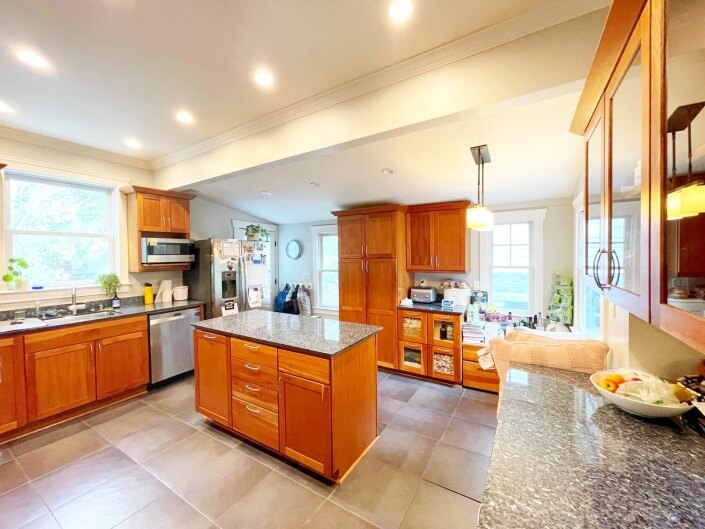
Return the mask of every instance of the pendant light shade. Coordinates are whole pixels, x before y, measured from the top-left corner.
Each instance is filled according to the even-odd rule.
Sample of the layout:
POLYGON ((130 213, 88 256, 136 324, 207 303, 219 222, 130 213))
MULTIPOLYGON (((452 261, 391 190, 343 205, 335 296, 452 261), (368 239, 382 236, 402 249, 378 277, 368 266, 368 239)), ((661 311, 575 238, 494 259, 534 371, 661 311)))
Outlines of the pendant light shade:
POLYGON ((471 147, 471 152, 478 167, 477 192, 478 197, 477 204, 470 206, 467 211, 467 228, 478 231, 491 231, 494 226, 494 215, 488 208, 484 206, 484 164, 491 162, 488 146, 486 145, 471 147))
POLYGON ((683 187, 681 191, 682 195, 682 207, 681 211, 684 217, 696 216, 697 215, 705 212, 705 185, 699 184, 683 187))

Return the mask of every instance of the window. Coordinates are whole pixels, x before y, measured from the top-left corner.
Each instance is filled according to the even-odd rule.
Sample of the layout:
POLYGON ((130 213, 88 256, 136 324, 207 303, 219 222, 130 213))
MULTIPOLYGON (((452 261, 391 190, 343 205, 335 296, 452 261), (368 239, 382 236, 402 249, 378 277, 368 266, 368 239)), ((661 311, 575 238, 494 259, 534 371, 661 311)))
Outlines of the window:
POLYGON ((28 279, 45 286, 80 283, 95 283, 98 275, 115 271, 114 225, 112 188, 13 173, 7 173, 5 180, 5 250, 8 257, 23 257, 29 264, 28 279))
MULTIPOLYGON (((592 280, 585 275, 585 216, 584 211, 580 210, 576 214, 576 228, 575 239, 577 243, 575 257, 576 266, 575 275, 575 323, 580 331, 594 337, 599 337, 601 329, 601 295, 587 284, 592 280)), ((600 219, 590 217, 587 228, 587 249, 588 255, 595 255, 600 245, 600 219)), ((575 204, 582 204, 582 195, 576 199, 575 204)))
POLYGON ((338 262, 338 241, 337 226, 312 226, 315 250, 315 268, 314 297, 317 308, 337 311, 339 306, 339 285, 338 262))

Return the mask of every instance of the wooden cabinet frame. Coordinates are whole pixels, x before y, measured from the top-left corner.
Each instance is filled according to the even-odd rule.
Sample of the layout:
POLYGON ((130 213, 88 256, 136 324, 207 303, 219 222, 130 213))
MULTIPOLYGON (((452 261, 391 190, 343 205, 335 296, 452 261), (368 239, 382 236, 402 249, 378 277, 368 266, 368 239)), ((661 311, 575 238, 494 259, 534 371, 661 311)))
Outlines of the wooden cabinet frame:
POLYGON ((401 308, 398 312, 398 327, 397 334, 400 341, 414 342, 423 344, 427 343, 428 329, 428 318, 429 314, 424 312, 406 310, 401 308), (418 319, 421 323, 421 327, 419 336, 410 335, 405 333, 404 326, 404 319, 407 318, 418 319))
POLYGON ((25 362, 22 336, 0 339, 0 398, 0 406, 3 410, 0 414, 0 434, 19 428, 27 423, 27 408, 25 374, 25 362))

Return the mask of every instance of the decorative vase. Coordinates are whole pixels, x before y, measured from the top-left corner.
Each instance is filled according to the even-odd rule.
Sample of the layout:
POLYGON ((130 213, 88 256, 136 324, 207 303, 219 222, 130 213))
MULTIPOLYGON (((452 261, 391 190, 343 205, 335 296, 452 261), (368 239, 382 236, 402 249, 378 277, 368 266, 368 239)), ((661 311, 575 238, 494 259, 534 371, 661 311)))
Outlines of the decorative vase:
POLYGON ((260 239, 260 234, 258 233, 254 233, 256 234, 248 234, 246 235, 246 239, 249 241, 259 241, 260 239))

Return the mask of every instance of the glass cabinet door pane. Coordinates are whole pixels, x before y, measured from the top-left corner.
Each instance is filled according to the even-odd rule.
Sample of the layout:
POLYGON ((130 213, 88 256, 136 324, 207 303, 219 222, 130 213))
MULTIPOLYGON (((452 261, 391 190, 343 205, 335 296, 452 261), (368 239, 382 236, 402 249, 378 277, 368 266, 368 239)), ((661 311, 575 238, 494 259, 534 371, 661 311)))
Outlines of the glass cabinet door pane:
POLYGON ((602 121, 600 118, 596 123, 586 142, 587 172, 587 209, 585 213, 585 238, 584 273, 592 277, 594 271, 593 267, 597 254, 601 247, 601 196, 603 180, 603 138, 602 121))
POLYGON ((405 366, 419 369, 422 368, 423 347, 416 347, 405 345, 403 348, 403 363, 405 366))
POLYGON ((454 374, 454 357, 452 353, 434 351, 433 356, 433 373, 442 375, 453 376, 454 374))
POLYGON ((666 4, 666 76, 665 135, 666 153, 664 183, 667 218, 664 229, 666 260, 665 295, 668 304, 699 315, 705 315, 705 60, 705 34, 702 29, 705 18, 705 2, 670 0, 666 4))
MULTIPOLYGON (((642 153, 642 111, 645 94, 642 89, 642 72, 640 56, 640 48, 637 48, 630 65, 610 101, 611 115, 611 199, 609 206, 611 213, 609 259, 611 263, 610 285, 638 294, 640 289, 641 261, 641 197, 642 181, 641 177, 642 153)), ((648 164, 649 160, 644 160, 643 164, 648 164)))
POLYGON ((415 338, 421 339, 424 338, 424 329, 422 317, 412 316, 404 316, 402 320, 402 324, 403 334, 404 339, 415 338))

